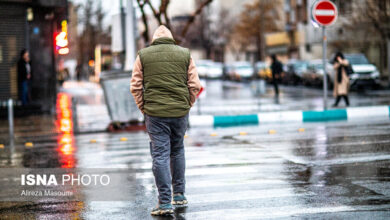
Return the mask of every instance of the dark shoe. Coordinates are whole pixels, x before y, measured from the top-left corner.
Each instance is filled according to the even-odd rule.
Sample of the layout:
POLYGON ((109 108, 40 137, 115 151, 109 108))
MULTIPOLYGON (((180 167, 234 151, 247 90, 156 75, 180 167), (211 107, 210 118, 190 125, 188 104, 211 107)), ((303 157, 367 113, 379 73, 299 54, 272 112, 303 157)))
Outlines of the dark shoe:
POLYGON ((335 108, 339 105, 333 104, 332 107, 335 108))
POLYGON ((151 215, 158 216, 165 216, 172 215, 174 212, 173 208, 171 204, 159 204, 158 207, 154 208, 151 212, 151 215))
POLYGON ((172 204, 175 205, 184 205, 188 204, 188 202, 186 198, 182 193, 177 193, 179 194, 174 194, 172 204))

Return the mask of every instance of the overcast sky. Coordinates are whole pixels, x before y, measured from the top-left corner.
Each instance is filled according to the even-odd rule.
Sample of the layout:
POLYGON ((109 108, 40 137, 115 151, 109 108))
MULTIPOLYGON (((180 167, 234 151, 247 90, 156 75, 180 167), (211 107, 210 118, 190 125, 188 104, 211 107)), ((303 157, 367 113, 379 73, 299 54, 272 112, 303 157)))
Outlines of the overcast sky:
MULTIPOLYGON (((104 26, 107 27, 111 24, 111 19, 112 15, 119 14, 120 12, 120 0, 101 0, 103 9, 106 13, 106 15, 104 19, 104 26)), ((69 0, 76 4, 84 4, 88 1, 86 0, 69 0)), ((160 0, 152 0, 152 3, 157 6, 159 1, 160 0)), ((137 4, 136 1, 133 0, 133 6, 137 8, 137 4)), ((100 0, 94 0, 93 2, 97 5, 99 1, 100 0)), ((126 6, 126 4, 127 0, 123 0, 124 5, 126 6)), ((141 16, 140 15, 140 14, 137 10, 137 17, 141 16)))
MULTIPOLYGON (((105 18, 104 19, 104 23, 105 27, 108 27, 110 24, 111 19, 112 15, 117 14, 120 12, 120 0, 101 0, 103 9, 106 14, 105 18)), ((70 0, 75 4, 85 4, 86 2, 86 0, 70 0)), ((99 1, 95 0, 94 2, 98 2, 99 1)), ((123 1, 126 2, 126 0, 123 1)))

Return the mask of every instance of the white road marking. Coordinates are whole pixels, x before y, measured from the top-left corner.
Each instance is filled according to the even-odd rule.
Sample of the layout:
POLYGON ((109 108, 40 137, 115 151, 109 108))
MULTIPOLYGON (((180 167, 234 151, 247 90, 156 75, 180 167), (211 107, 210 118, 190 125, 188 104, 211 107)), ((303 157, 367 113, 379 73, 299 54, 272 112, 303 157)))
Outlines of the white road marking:
POLYGON ((268 218, 266 219, 289 217, 299 215, 311 214, 332 213, 344 212, 355 211, 368 211, 382 209, 389 209, 390 205, 363 206, 338 206, 316 207, 306 207, 296 205, 298 206, 284 206, 268 208, 228 209, 223 209, 207 211, 195 212, 190 212, 185 214, 185 217, 189 219, 222 219, 226 220, 235 219, 257 219, 268 218))
POLYGON ((266 199, 273 198, 290 197, 313 196, 317 194, 310 192, 297 193, 295 188, 289 188, 267 189, 259 190, 235 191, 221 192, 217 193, 197 194, 186 194, 191 204, 196 204, 215 203, 233 201, 237 201, 257 199, 266 199))

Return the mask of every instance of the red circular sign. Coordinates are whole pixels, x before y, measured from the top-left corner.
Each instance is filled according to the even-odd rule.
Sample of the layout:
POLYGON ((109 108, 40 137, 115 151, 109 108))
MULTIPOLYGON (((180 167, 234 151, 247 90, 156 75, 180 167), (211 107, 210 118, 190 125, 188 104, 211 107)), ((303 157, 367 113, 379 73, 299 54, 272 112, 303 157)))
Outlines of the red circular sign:
POLYGON ((314 5, 312 12, 313 17, 315 21, 319 24, 323 26, 328 26, 332 24, 336 21, 338 13, 336 5, 332 2, 328 0, 321 0, 317 2, 314 5))

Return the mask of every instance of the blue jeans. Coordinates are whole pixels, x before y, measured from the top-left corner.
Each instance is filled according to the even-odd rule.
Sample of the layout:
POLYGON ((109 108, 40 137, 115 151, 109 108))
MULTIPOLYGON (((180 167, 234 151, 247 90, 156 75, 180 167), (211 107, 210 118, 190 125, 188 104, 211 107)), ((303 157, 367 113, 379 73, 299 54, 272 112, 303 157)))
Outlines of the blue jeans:
POLYGON ((21 93, 22 91, 21 100, 23 105, 27 105, 29 101, 29 82, 26 80, 22 82, 22 89, 21 93))
POLYGON ((185 193, 185 164, 184 141, 184 136, 187 128, 188 120, 188 113, 186 116, 178 118, 166 118, 149 116, 145 114, 145 123, 150 139, 150 150, 153 161, 153 166, 152 168, 159 194, 159 204, 170 204, 172 195, 171 186, 173 187, 173 193, 185 193))

